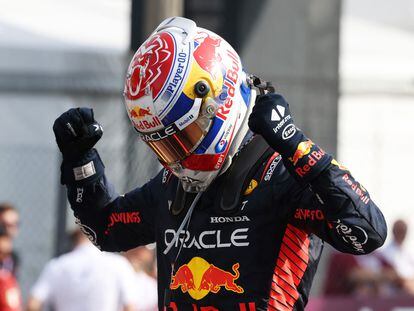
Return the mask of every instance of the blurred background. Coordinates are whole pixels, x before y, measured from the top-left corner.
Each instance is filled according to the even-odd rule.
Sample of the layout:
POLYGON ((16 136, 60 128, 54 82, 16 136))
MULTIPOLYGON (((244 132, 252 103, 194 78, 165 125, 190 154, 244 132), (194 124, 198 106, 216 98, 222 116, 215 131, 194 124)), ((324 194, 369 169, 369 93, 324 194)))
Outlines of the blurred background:
MULTIPOLYGON (((309 310, 330 310, 333 296, 362 297, 358 300, 345 299, 341 304, 347 310, 379 310, 374 306, 382 301, 371 297, 386 297, 382 307, 414 305, 410 296, 414 291, 414 230, 413 201, 410 196, 414 167, 409 161, 414 151, 410 138, 413 132, 414 100, 414 0, 254 0, 36 0, 0 0, 0 202, 16 211, 18 218, 13 225, 18 226, 18 234, 12 236, 17 278, 25 301, 47 261, 69 250, 68 232, 74 228, 74 221, 67 206, 65 190, 59 183, 60 157, 51 128, 56 117, 70 107, 85 106, 94 108, 96 118, 104 126, 105 134, 97 146, 106 165, 107 175, 122 193, 142 184, 158 171, 158 165, 140 142, 129 123, 122 100, 123 78, 132 54, 147 36, 166 16, 179 15, 194 19, 198 25, 217 32, 234 46, 241 56, 246 71, 274 82, 290 103, 297 123, 312 139, 338 158, 369 191, 384 213, 389 225, 389 240, 383 251, 363 259, 344 257, 327 247, 315 281, 309 310), (344 268, 336 272, 333 258, 344 268), (344 280, 346 284, 337 288, 330 286, 344 280)), ((139 250, 136 256, 143 256, 139 250)))

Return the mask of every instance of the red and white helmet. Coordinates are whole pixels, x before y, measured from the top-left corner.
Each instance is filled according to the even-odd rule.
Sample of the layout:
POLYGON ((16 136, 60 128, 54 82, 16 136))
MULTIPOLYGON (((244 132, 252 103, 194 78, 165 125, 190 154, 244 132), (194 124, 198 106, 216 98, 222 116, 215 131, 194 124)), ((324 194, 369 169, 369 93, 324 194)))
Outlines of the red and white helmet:
POLYGON ((231 45, 215 33, 196 26, 194 21, 180 17, 174 17, 163 21, 135 53, 129 66, 124 89, 124 95, 127 112, 134 127, 141 137, 156 154, 160 162, 181 180, 184 190, 194 192, 204 191, 211 182, 231 161, 231 157, 235 154, 248 130, 247 121, 249 113, 253 105, 256 93, 249 85, 239 57, 231 45))

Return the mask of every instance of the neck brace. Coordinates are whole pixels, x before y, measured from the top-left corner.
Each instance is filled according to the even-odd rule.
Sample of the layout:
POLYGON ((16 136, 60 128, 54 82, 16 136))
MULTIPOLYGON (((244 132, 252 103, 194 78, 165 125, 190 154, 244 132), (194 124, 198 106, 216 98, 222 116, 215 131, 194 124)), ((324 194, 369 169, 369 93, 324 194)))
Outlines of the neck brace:
POLYGON ((221 210, 226 211, 231 211, 236 209, 240 204, 240 199, 250 180, 261 164, 262 164, 263 160, 270 156, 274 151, 261 136, 257 135, 234 157, 233 162, 224 175, 225 180, 223 183, 224 187, 222 187, 216 197, 221 210))
POLYGON ((224 163, 221 169, 217 171, 212 172, 205 180, 197 182, 189 182, 185 180, 181 179, 180 182, 185 192, 193 193, 202 192, 206 190, 216 177, 224 173, 230 167, 233 158, 239 151, 242 145, 247 134, 249 133, 248 120, 254 106, 257 94, 256 89, 251 89, 251 93, 248 108, 242 121, 233 140, 230 147, 224 163))

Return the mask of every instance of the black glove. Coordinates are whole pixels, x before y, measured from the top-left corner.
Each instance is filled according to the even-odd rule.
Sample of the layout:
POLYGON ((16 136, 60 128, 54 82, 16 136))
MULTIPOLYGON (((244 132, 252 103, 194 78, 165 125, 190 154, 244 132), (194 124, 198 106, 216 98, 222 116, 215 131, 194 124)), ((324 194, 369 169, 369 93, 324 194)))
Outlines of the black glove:
POLYGON ((72 108, 67 111, 57 118, 54 123, 53 128, 57 144, 65 160, 75 161, 79 159, 89 151, 103 135, 103 128, 94 118, 93 110, 89 108, 72 108))
POLYGON ((93 182, 102 177, 104 173, 104 166, 97 151, 93 147, 103 134, 102 126, 94 119, 93 110, 89 108, 72 108, 57 118, 54 123, 53 128, 58 146, 63 156, 63 161, 61 167, 61 184, 74 184, 81 185, 93 182))
POLYGON ((249 127, 254 133, 259 134, 264 138, 271 147, 282 154, 288 155, 295 150, 298 142, 302 137, 297 136, 302 132, 293 124, 293 119, 290 112, 289 105, 285 99, 281 95, 273 93, 266 93, 268 94, 258 96, 256 103, 249 118, 249 127))
POLYGON ((281 154, 286 167, 298 177, 303 180, 310 181, 329 165, 331 160, 331 156, 327 154, 304 135, 302 131, 294 125, 288 103, 281 95, 273 93, 258 96, 256 103, 249 118, 249 127, 255 133, 261 135, 272 148, 281 154))

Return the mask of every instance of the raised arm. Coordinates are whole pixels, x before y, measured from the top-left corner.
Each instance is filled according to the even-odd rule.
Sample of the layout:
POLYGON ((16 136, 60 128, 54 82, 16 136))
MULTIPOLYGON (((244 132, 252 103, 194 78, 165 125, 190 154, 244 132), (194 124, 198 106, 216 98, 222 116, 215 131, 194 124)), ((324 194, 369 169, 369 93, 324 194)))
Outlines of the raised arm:
POLYGON ((381 246, 385 241, 387 229, 384 217, 367 192, 352 176, 349 171, 342 167, 328 154, 304 135, 302 131, 294 125, 287 102, 283 97, 277 94, 266 94, 258 98, 249 121, 250 128, 256 133, 262 135, 269 145, 282 155, 284 165, 296 181, 288 195, 287 203, 294 211, 291 221, 294 225, 317 235, 341 251, 356 254, 363 254, 368 253, 381 246))
POLYGON ((93 147, 103 134, 103 130, 100 124, 95 121, 92 109, 86 108, 75 108, 63 113, 54 123, 53 128, 58 146, 62 153, 63 159, 61 170, 61 183, 67 186, 68 198, 76 218, 84 233, 88 235, 91 241, 101 249, 108 251, 124 251, 142 245, 154 242, 154 209, 156 205, 150 189, 158 181, 157 177, 141 188, 136 189, 122 196, 118 195, 104 173, 104 166, 97 151, 93 147))
POLYGON ((291 222, 298 227, 315 234, 327 242, 339 251, 359 255, 369 253, 384 244, 387 233, 387 228, 383 215, 377 206, 372 200, 367 190, 354 179, 349 171, 334 161, 306 187, 290 200, 291 205, 295 210, 291 222))

